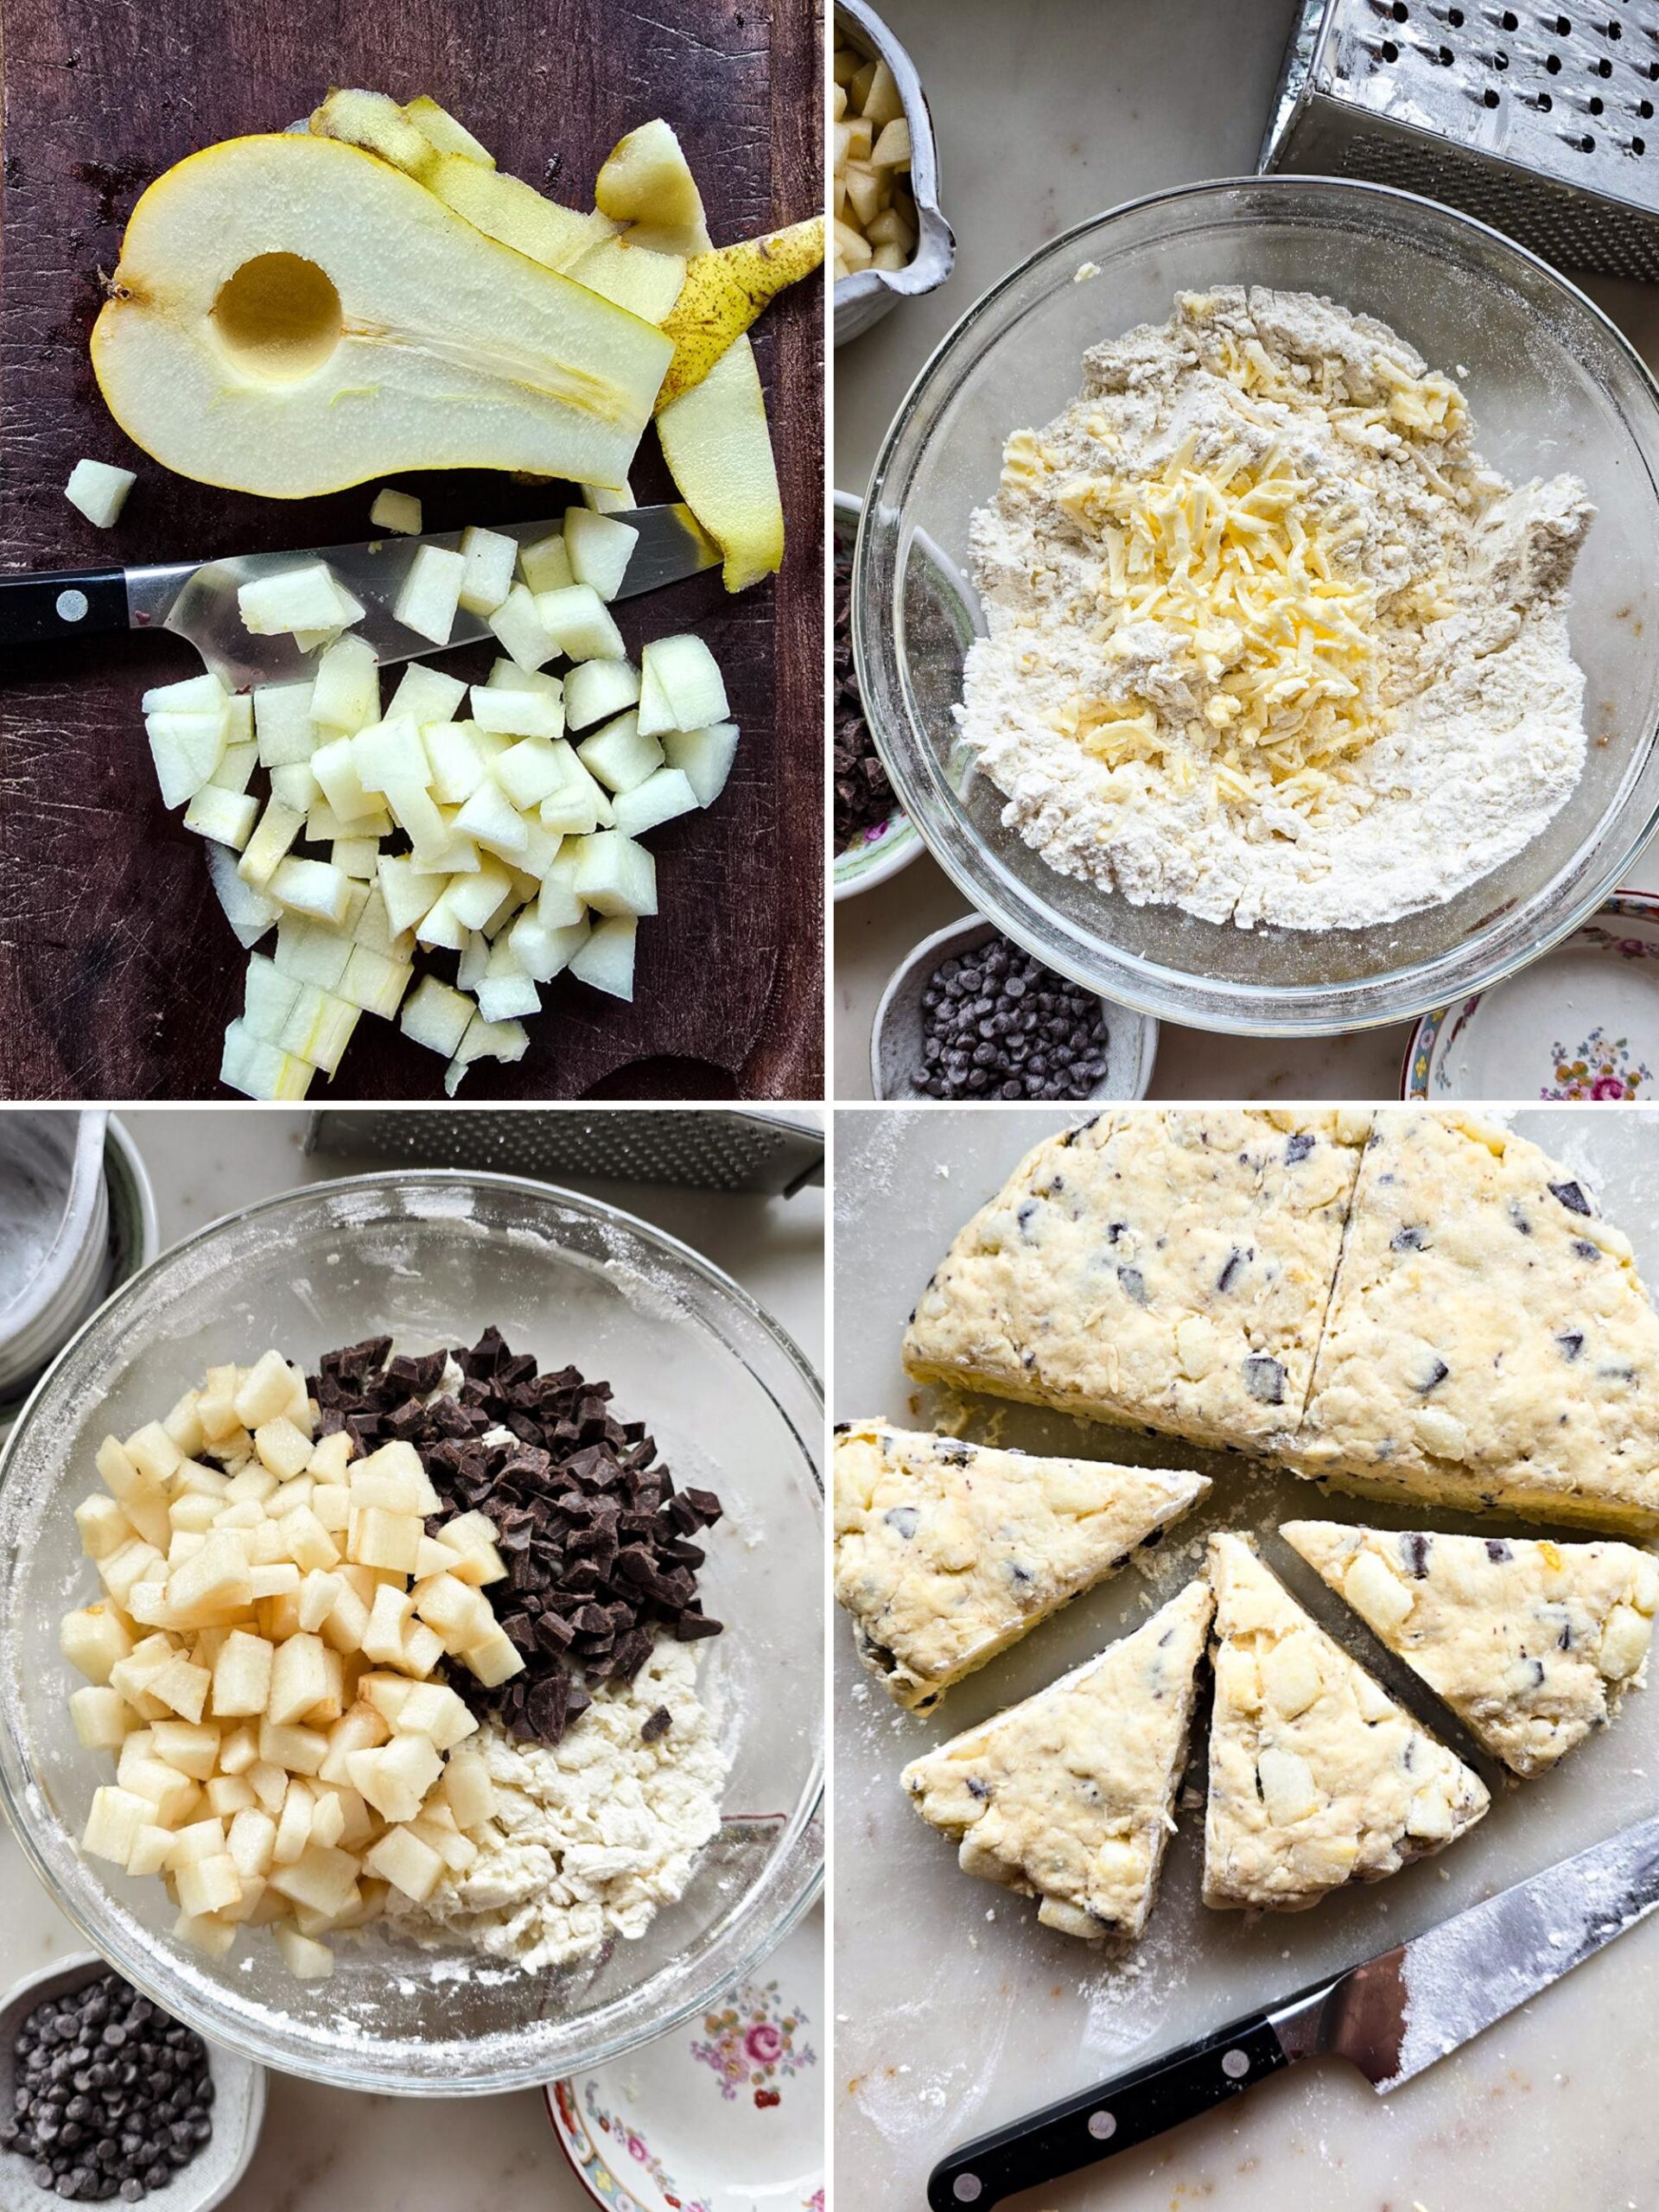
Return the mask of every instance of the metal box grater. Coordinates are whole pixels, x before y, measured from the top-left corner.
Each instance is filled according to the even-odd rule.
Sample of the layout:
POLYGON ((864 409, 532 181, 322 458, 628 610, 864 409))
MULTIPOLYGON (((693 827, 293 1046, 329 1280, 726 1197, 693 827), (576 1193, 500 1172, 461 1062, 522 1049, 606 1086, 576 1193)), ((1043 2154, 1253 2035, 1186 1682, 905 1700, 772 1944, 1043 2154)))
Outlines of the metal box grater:
POLYGON ((1630 278, 1659 279, 1659 0, 1563 0, 1560 5, 1522 0, 1509 7, 1473 0, 1304 0, 1293 32, 1259 167, 1366 179, 1408 189, 1482 219, 1554 263, 1630 278))
POLYGON ((306 1151, 376 1156, 413 1165, 467 1168, 547 1179, 604 1179, 786 1196, 824 1177, 823 1131, 805 1120, 766 1113, 713 1109, 480 1109, 321 1110, 312 1116, 306 1151))

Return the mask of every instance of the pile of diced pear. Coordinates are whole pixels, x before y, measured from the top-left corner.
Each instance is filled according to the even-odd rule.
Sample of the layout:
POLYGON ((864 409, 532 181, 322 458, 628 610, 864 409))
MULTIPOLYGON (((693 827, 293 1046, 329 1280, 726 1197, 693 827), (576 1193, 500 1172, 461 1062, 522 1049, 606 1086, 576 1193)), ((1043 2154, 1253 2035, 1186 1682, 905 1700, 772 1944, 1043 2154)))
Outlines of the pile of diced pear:
POLYGON ((656 863, 641 837, 661 823, 714 802, 728 781, 738 744, 721 673, 704 640, 690 633, 654 640, 632 661, 607 601, 620 584, 638 533, 625 521, 582 507, 569 511, 561 529, 524 546, 503 532, 469 528, 457 549, 419 547, 393 609, 400 621, 442 645, 461 607, 483 618, 505 652, 482 683, 412 662, 386 703, 374 649, 351 627, 364 613, 325 563, 314 560, 241 588, 241 619, 254 634, 329 635, 311 679, 231 695, 211 672, 149 692, 143 704, 163 800, 206 840, 215 891, 249 959, 244 1011, 226 1032, 221 1080, 260 1100, 303 1098, 318 1071, 333 1077, 363 1014, 397 1021, 405 1036, 445 1057, 449 1096, 474 1060, 521 1058, 542 987, 565 969, 599 991, 631 999, 638 921, 657 912, 656 863), (456 955, 455 982, 415 971, 421 951, 456 955), (248 791, 257 767, 269 781, 264 804, 248 791))

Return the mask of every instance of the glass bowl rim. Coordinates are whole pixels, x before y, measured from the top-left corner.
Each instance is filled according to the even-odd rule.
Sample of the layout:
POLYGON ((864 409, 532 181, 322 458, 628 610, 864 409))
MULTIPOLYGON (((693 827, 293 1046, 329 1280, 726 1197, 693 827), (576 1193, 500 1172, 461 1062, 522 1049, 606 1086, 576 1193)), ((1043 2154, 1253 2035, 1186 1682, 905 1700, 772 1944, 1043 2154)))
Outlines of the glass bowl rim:
MULTIPOLYGON (((1193 181, 1133 196, 1082 219, 1024 255, 980 295, 940 338, 912 379, 883 435, 862 501, 853 559, 852 626, 855 664, 873 738, 915 835, 969 902, 1036 957, 1083 985, 1142 1014, 1220 1034, 1288 1038, 1346 1034, 1413 1020, 1447 1000, 1497 987, 1557 945, 1603 903, 1659 828, 1659 788, 1620 837, 1604 836, 1607 856, 1552 917, 1530 922, 1526 944, 1479 951, 1493 928, 1406 969, 1313 986, 1220 980, 1095 939, 1096 965, 1072 950, 1073 925, 1065 943, 1038 942, 1019 909, 1022 903, 1050 917, 1052 910, 1035 893, 1009 883, 1007 868, 963 815, 935 809, 935 791, 911 773, 887 727, 888 706, 916 730, 906 694, 905 657, 896 645, 897 594, 885 620, 877 610, 873 548, 884 508, 895 534, 899 507, 885 498, 900 443, 912 431, 929 385, 958 356, 971 367, 982 350, 976 335, 988 315, 1032 273, 1119 221, 1147 211, 1249 192, 1292 201, 1301 193, 1408 207, 1478 241, 1565 296, 1611 339, 1646 401, 1654 442, 1653 455, 1642 454, 1656 513, 1659 513, 1659 378, 1616 321, 1567 275, 1516 239, 1465 211, 1402 188, 1324 173, 1279 172, 1193 181), (880 640, 899 678, 897 700, 880 699, 869 673, 880 640), (1293 998, 1306 1010, 1278 1013, 1293 998)), ((1659 753, 1659 699, 1651 727, 1635 741, 1629 773, 1633 787, 1659 753)), ((938 428, 935 421, 908 464, 911 481, 938 428)), ((1580 863, 1592 847, 1581 848, 1566 867, 1580 863)), ((932 750, 925 740, 915 749, 925 759, 932 750)), ((1548 883, 1529 902, 1548 895, 1548 883)))
MULTIPOLYGON (((542 2085, 556 2073, 615 2060, 692 2018, 725 1989, 753 1973, 814 1904, 824 1885, 825 1745, 822 1738, 766 1876, 779 1906, 717 1974, 705 1973, 643 2029, 621 2028, 575 2058, 518 2059, 486 2072, 415 2078, 311 2057, 305 2049, 278 2053, 235 2020, 226 2022, 156 1985, 149 1967, 154 1948, 109 1940, 60 1886, 40 1848, 22 1800, 35 1784, 0 1700, 0 1806, 32 1871, 55 1907, 96 1951, 162 2008, 253 2063, 298 2078, 379 2094, 448 2097, 495 2094, 542 2085)), ((327 1194, 369 1188, 397 1192, 415 1186, 485 1186, 557 1202, 592 1223, 619 1224, 691 1272, 760 1327, 822 1412, 825 1402, 822 1378, 789 1332, 731 1275, 684 1241, 614 1203, 541 1179, 494 1171, 410 1166, 392 1167, 292 1185, 228 1211, 158 1251, 118 1287, 67 1339, 32 1388, 10 1433, 0 1440, 0 1492, 3 1490, 40 1401, 62 1367, 96 1329, 113 1319, 162 1267, 200 1247, 220 1231, 327 1194)), ((821 1435, 810 1440, 739 1348, 716 1329, 721 1345, 743 1366, 798 1442, 822 1501, 826 1496, 821 1435)))

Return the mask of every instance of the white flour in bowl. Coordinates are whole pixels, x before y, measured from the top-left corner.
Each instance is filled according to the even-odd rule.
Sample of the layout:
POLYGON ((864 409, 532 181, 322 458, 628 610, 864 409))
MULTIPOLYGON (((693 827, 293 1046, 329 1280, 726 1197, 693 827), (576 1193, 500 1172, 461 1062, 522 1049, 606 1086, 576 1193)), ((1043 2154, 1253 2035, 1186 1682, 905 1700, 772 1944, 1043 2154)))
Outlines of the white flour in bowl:
POLYGON ((1571 792, 1584 763, 1583 679, 1567 644, 1567 586, 1593 509, 1572 476, 1512 487, 1479 461, 1461 393, 1384 325, 1309 295, 1230 288, 1179 297, 1167 325, 1141 327, 1089 353, 1081 396, 1048 427, 1009 439, 999 495, 974 517, 969 546, 990 631, 969 652, 960 727, 980 766, 1007 798, 1002 819, 1054 868, 1145 904, 1174 904, 1210 920, 1316 930, 1378 924, 1449 899, 1535 839, 1571 792))

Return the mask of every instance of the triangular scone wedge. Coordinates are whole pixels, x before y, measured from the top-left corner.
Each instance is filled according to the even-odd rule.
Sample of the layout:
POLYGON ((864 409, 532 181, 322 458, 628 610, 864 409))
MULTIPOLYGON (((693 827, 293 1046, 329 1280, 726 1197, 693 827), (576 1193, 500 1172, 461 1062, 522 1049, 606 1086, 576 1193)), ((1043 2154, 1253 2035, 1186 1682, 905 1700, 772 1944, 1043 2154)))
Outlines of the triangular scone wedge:
POLYGON ((1039 1917, 1047 1926, 1084 1939, 1139 1938, 1151 1909, 1184 1763, 1198 1666, 1212 1610, 1211 1592, 1196 1580, 1136 1631, 1046 1688, 906 1767, 901 1780, 924 1818, 958 1843, 962 1870, 1039 1899, 1039 1917))
POLYGON ((1659 1566, 1650 1554, 1618 1541, 1571 1543, 1413 1532, 1398 1534, 1319 1521, 1283 1523, 1279 1533, 1461 1719, 1478 1741, 1519 1776, 1537 1777, 1611 1718, 1624 1689, 1642 1686, 1659 1594, 1659 1566))
POLYGON ((1224 1534, 1209 1540, 1210 1574, 1217 1599, 1214 1708, 1211 1725, 1203 1899, 1211 1906, 1300 1910, 1345 1882, 1376 1880, 1455 1840, 1484 1815, 1491 1799, 1480 1778, 1421 1726, 1298 1605, 1243 1537, 1224 1534))
POLYGON ((1381 1110, 1364 1160, 1305 1421, 1286 1459, 1300 1472, 1393 1502, 1429 1502, 1639 1533, 1659 1533, 1659 1325, 1623 1234, 1600 1219, 1582 1182, 1533 1144, 1471 1115, 1407 1108, 1381 1110))
POLYGON ((903 1361, 912 1376, 1060 1408, 1096 1420, 1168 1431, 1196 1442, 1264 1451, 1293 1434, 1301 1417, 1370 1113, 1205 1109, 1115 1111, 1037 1147, 1000 1194, 961 1231, 916 1307, 904 1341, 903 1361))
POLYGON ((835 1446, 836 1597, 852 1617, 859 1657, 901 1707, 926 1710, 953 1684, 1019 1640, 1035 1624, 1121 1567, 1135 1548, 1159 1535, 1211 1490, 1209 1479, 1198 1474, 976 1446, 950 1437, 905 1432, 873 1420, 842 1427, 835 1446))

